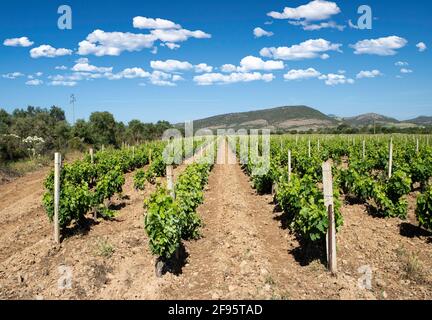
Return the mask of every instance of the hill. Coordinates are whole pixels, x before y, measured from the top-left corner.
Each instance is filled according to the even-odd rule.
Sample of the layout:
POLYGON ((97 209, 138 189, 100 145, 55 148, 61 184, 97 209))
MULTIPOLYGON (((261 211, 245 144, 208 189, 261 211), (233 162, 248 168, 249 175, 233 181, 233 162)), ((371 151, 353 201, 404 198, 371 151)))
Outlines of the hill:
POLYGON ((343 121, 349 125, 354 127, 361 126, 370 126, 375 124, 377 125, 392 126, 396 126, 401 122, 396 119, 378 114, 374 113, 366 113, 368 114, 364 114, 353 117, 343 118, 343 121))
POLYGON ((224 114, 194 121, 194 130, 206 128, 214 130, 217 129, 269 129, 273 131, 286 131, 293 130, 304 131, 326 127, 334 127, 338 125, 338 121, 312 108, 305 106, 287 106, 275 108, 248 112, 224 114))
POLYGON ((416 124, 416 125, 425 126, 432 125, 432 117, 430 116, 419 116, 419 117, 409 120, 403 122, 407 123, 416 124))

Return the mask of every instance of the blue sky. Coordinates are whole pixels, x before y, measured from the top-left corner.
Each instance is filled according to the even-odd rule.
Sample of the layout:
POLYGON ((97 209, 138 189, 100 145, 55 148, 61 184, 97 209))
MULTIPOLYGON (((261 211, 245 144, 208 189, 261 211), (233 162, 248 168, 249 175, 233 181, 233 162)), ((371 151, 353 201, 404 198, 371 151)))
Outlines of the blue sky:
POLYGON ((66 110, 68 119, 73 120, 69 99, 72 92, 76 97, 76 118, 86 118, 94 111, 111 111, 117 119, 127 122, 135 118, 147 122, 163 119, 173 122, 196 119, 222 113, 255 110, 278 106, 303 104, 316 108, 325 113, 349 116, 369 112, 379 113, 405 120, 420 115, 432 115, 431 56, 431 25, 432 3, 428 1, 409 1, 371 0, 366 3, 372 8, 373 20, 372 30, 355 29, 359 15, 357 9, 364 1, 287 0, 215 1, 184 0, 180 1, 78 1, 18 0, 1 2, 0 17, 0 107, 10 111, 17 107, 58 105, 66 110), (57 26, 58 6, 68 4, 72 10, 72 30, 60 30, 57 26))

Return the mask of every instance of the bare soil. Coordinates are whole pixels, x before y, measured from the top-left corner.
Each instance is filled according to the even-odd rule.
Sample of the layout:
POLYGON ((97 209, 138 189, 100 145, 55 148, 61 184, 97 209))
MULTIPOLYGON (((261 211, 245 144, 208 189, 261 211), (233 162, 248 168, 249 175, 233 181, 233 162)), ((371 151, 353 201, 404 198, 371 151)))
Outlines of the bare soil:
MULTIPOLYGON (((32 173, 0 187, 0 299, 432 299, 432 235, 418 227, 414 214, 415 194, 409 195, 410 212, 408 221, 376 218, 368 214, 365 206, 347 204, 342 208, 345 224, 338 235, 338 275, 334 278, 325 269, 325 248, 308 246, 302 243, 286 229, 282 213, 276 211, 271 196, 257 195, 238 164, 219 164, 213 169, 205 193, 205 201, 198 211, 204 222, 201 239, 184 243, 186 258, 179 274, 166 274, 162 279, 155 276, 155 259, 149 251, 147 237, 143 227, 144 212, 143 201, 155 188, 149 184, 144 192, 134 191, 133 186, 133 172, 127 175, 122 199, 115 199, 113 205, 117 212, 117 219, 110 221, 100 219, 95 223, 89 214, 88 224, 68 230, 60 246, 52 245, 52 229, 41 204, 45 171, 32 173), (64 270, 72 271, 71 289, 59 289, 64 270), (369 271, 371 275, 370 289, 358 284, 365 284, 369 271)), ((175 170, 176 177, 185 168, 184 164, 175 170)), ((226 149, 222 146, 219 153, 226 149)))

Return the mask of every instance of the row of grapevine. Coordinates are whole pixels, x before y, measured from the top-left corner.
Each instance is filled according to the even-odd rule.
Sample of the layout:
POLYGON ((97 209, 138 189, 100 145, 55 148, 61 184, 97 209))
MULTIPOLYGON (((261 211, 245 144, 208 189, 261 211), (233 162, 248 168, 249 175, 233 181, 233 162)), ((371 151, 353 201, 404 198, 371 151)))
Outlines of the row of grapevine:
MULTIPOLYGON (((74 222, 81 222, 89 211, 95 211, 104 217, 108 218, 113 217, 114 213, 109 209, 109 201, 116 194, 121 194, 123 186, 125 181, 124 174, 147 165, 151 154, 153 159, 153 164, 158 165, 162 162, 162 153, 165 143, 161 142, 153 142, 137 147, 119 150, 107 149, 97 152, 93 158, 89 154, 83 159, 70 164, 65 164, 61 170, 60 181, 59 224, 62 229, 74 222)), ((43 197, 43 204, 50 220, 52 221, 54 214, 54 171, 51 171, 45 180, 44 184, 46 192, 43 197)), ((156 174, 163 174, 157 170, 156 174)))
MULTIPOLYGON (((328 225, 327 213, 324 204, 321 184, 322 178, 321 164, 331 158, 334 165, 333 169, 335 197, 335 214, 336 226, 340 227, 344 222, 340 213, 341 202, 338 195, 344 194, 368 205, 380 216, 405 218, 407 214, 407 194, 418 189, 423 191, 427 188, 432 174, 432 148, 428 146, 429 141, 427 137, 412 138, 411 136, 395 136, 391 142, 388 136, 305 136, 300 137, 286 136, 272 136, 270 144, 270 162, 269 169, 263 173, 256 169, 262 165, 263 159, 252 153, 242 153, 241 143, 248 143, 248 138, 240 137, 232 139, 231 147, 236 151, 246 173, 250 175, 253 186, 261 193, 270 193, 276 184, 275 199, 287 216, 291 230, 304 238, 315 241, 323 238, 327 231, 328 225), (288 175, 288 153, 291 157, 290 162, 292 173, 288 175), (389 152, 390 142, 394 150, 391 162, 389 152)), ((417 215, 423 226, 427 226, 432 214, 429 209, 430 199, 430 188, 418 200, 417 215)), ((263 153, 262 144, 258 144, 259 154, 263 153)))
MULTIPOLYGON (((156 268, 156 272, 157 276, 161 276, 168 261, 172 259, 176 254, 178 260, 178 254, 183 240, 199 239, 200 235, 201 220, 196 211, 199 205, 203 203, 204 199, 204 188, 207 183, 209 174, 213 166, 213 161, 210 162, 203 158, 187 166, 178 178, 174 186, 174 197, 165 185, 159 185, 154 193, 143 203, 146 210, 145 221, 145 229, 148 236, 150 249, 153 254, 158 257, 156 268)), ((194 149, 196 150, 201 144, 196 144, 194 149)), ((210 145, 202 147, 209 148, 214 147, 210 145)))

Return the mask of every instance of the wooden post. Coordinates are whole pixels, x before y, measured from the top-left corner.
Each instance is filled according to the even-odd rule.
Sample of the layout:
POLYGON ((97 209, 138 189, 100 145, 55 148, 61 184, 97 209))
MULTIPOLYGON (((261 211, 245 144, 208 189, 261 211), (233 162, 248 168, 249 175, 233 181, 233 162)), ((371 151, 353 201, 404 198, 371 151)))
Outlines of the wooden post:
POLYGON ((323 163, 322 169, 323 175, 324 203, 328 213, 328 218, 329 224, 327 234, 327 259, 329 271, 334 275, 337 273, 337 267, 336 244, 336 231, 334 211, 333 187, 331 162, 329 161, 323 163))
POLYGON ((320 140, 318 139, 317 146, 317 150, 319 154, 320 151, 320 140))
POLYGON ((149 165, 152 165, 152 149, 150 149, 149 152, 149 165))
POLYGON ((89 153, 90 153, 91 163, 94 164, 94 149, 92 148, 90 148, 89 153))
POLYGON ((167 187, 170 192, 171 197, 174 199, 175 199, 174 181, 173 172, 173 167, 172 165, 168 165, 166 168, 167 182, 167 187))
POLYGON ((363 140, 362 153, 363 161, 366 157, 366 142, 367 141, 363 140))
POLYGON ((308 156, 310 159, 311 155, 311 141, 309 138, 308 143, 308 156))
POLYGON ((419 140, 417 137, 416 144, 416 152, 418 155, 419 151, 419 140))
POLYGON ((132 149, 132 155, 134 159, 135 157, 135 146, 133 146, 132 149))
POLYGON ((288 182, 292 181, 291 180, 292 167, 291 158, 291 150, 288 150, 288 182))
POLYGON ((60 244, 60 234, 59 217, 60 195, 60 184, 61 164, 62 162, 60 153, 55 153, 54 170, 54 241, 56 244, 60 244))
POLYGON ((105 146, 103 145, 102 144, 101 150, 104 151, 105 150, 105 146))
POLYGON ((389 154, 389 167, 388 178, 391 178, 392 176, 393 157, 393 139, 392 137, 390 141, 389 154))

